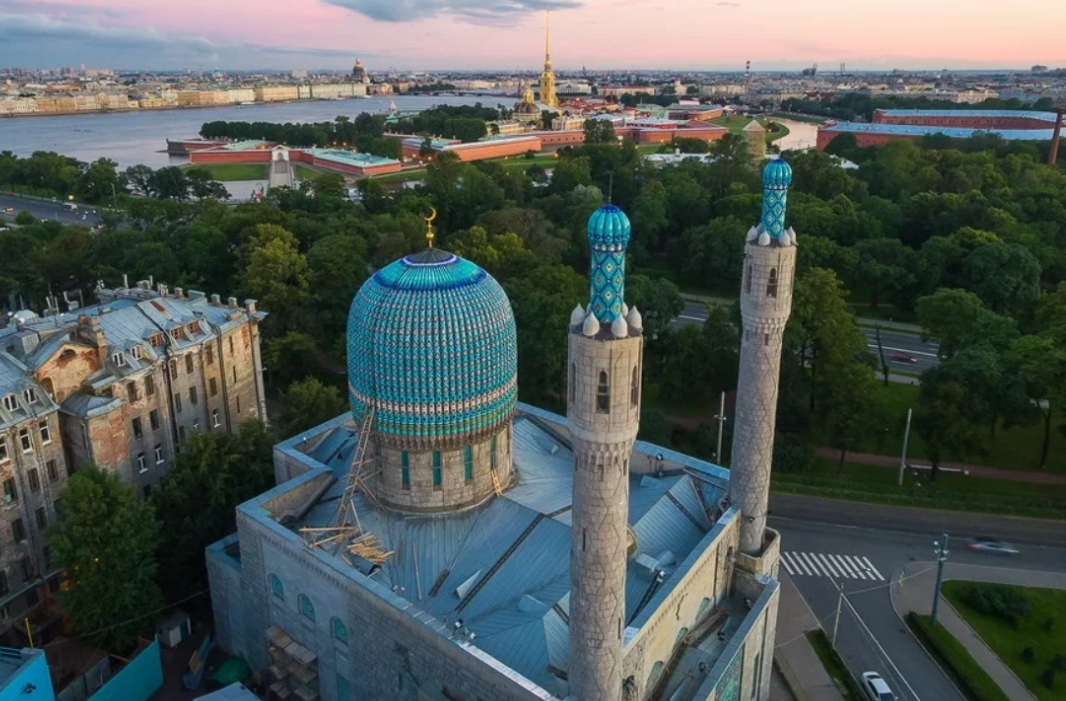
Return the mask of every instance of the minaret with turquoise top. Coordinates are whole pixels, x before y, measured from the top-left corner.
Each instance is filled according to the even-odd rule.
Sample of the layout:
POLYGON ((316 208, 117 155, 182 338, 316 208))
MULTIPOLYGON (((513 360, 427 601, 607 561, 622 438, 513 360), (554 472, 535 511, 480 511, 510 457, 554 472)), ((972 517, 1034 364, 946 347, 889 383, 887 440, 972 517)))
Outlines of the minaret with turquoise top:
MULTIPOLYGON (((741 507, 740 551, 752 558, 762 558, 768 539, 767 527, 768 498, 773 452, 783 335, 791 310, 796 258, 796 233, 785 227, 787 195, 792 179, 791 167, 783 160, 770 161, 763 171, 763 200, 761 222, 748 232, 740 298, 743 329, 730 477, 730 499, 741 507)), ((775 561, 764 563, 768 570, 776 571, 776 558, 769 558, 775 561)))
POLYGON ((568 391, 567 413, 575 458, 571 526, 569 633, 569 695, 580 701, 617 701, 622 698, 622 640, 625 623, 625 581, 628 539, 627 519, 630 455, 639 427, 643 339, 641 317, 636 308, 628 308, 624 300, 626 251, 631 231, 629 220, 618 207, 608 204, 591 214, 587 229, 590 251, 590 300, 587 309, 578 304, 571 315, 568 338, 568 391))

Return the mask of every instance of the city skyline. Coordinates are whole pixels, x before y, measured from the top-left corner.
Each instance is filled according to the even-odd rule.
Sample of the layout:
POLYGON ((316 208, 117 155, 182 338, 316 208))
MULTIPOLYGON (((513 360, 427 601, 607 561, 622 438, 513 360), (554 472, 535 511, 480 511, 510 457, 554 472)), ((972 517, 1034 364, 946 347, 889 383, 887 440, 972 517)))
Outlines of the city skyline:
POLYGON ((146 3, 141 0, 0 0, 0 65, 39 68, 79 65, 125 69, 343 69, 358 56, 372 69, 533 70, 541 63, 545 10, 553 10, 553 59, 558 70, 592 69, 741 70, 749 59, 754 70, 794 70, 818 62, 828 69, 845 60, 850 70, 1025 69, 1034 64, 1066 66, 1066 56, 1055 40, 1055 23, 1042 20, 1055 11, 1053 0, 1029 0, 1019 6, 977 5, 960 0, 939 0, 935 3, 901 0, 889 15, 874 8, 841 7, 826 0, 812 0, 802 8, 786 0, 705 2, 680 0, 651 4, 637 0, 509 0, 487 6, 474 0, 294 0, 268 3, 234 0, 222 6, 205 0, 188 0, 179 6, 146 3), (678 22, 678 17, 704 17, 706 22, 678 22))

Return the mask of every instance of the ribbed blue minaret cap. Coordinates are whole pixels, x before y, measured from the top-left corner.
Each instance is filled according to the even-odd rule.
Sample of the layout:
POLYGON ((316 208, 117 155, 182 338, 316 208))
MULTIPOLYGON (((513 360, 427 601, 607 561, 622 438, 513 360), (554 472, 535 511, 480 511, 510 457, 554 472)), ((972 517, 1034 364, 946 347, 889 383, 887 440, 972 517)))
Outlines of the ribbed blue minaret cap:
POLYGON ((773 239, 778 239, 785 231, 785 217, 788 189, 792 182, 792 170, 788 163, 782 159, 776 159, 769 162, 764 168, 762 176, 763 186, 763 197, 762 214, 759 228, 773 239))
POLYGON ((588 240, 591 248, 597 250, 617 251, 625 249, 630 239, 631 231, 630 221, 624 212, 613 204, 607 204, 596 210, 591 216, 588 222, 587 229, 588 240))

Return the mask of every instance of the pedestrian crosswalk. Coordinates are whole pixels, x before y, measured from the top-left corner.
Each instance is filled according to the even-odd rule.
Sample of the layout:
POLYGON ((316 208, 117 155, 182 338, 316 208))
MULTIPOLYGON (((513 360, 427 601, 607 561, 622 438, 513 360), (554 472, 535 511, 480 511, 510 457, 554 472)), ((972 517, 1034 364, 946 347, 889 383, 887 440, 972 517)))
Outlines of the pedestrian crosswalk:
POLYGON ((830 577, 834 579, 856 579, 878 581, 885 581, 884 577, 867 557, 858 556, 788 551, 781 553, 781 563, 790 575, 799 576, 830 577))

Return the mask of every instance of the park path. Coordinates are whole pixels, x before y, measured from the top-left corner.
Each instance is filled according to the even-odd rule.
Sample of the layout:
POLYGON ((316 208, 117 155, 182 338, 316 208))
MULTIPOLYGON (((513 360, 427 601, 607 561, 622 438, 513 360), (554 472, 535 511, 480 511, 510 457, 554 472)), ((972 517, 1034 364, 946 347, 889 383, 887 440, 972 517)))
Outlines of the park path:
MULTIPOLYGON (((967 471, 972 476, 998 480, 1051 485, 1066 485, 1066 474, 1043 472, 1012 470, 959 463, 943 462, 940 467, 967 471)), ((845 458, 847 462, 899 470, 899 458, 891 456, 848 452, 845 458)), ((820 457, 839 460, 840 450, 827 447, 817 447, 814 452, 820 457)))
MULTIPOLYGON (((956 611, 945 598, 941 596, 937 621, 958 640, 1012 701, 1036 701, 1036 698, 1014 673, 984 642, 956 611)), ((944 579, 1019 585, 1030 587, 1066 589, 1066 574, 1060 573, 952 563, 945 565, 944 579)), ((930 614, 936 575, 936 563, 918 562, 906 566, 917 574, 895 579, 890 591, 894 609, 902 619, 911 611, 925 615, 930 614)))

